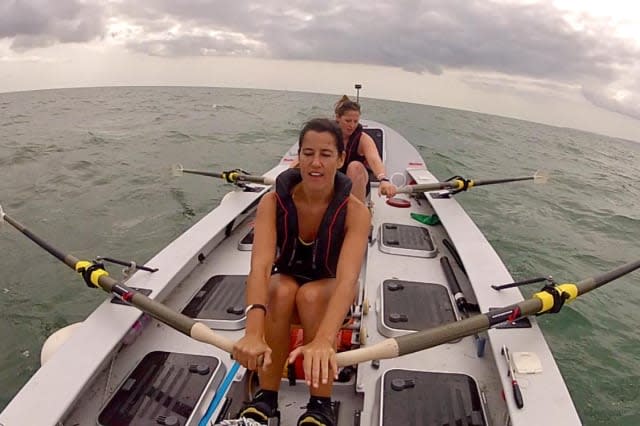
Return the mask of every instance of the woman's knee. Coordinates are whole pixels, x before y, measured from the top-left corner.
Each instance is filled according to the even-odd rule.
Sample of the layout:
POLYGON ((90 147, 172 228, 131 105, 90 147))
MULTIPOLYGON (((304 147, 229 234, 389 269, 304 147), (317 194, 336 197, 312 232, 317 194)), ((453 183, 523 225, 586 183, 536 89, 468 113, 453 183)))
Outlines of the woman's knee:
POLYGON ((296 295, 296 304, 300 309, 298 310, 304 310, 304 307, 307 306, 315 305, 318 301, 321 295, 317 288, 310 286, 306 285, 306 286, 301 287, 296 295))
POLYGON ((366 169, 362 163, 358 161, 354 161, 348 164, 347 171, 347 176, 354 182, 366 183, 368 178, 368 174, 366 169))
POLYGON ((298 311, 304 313, 305 309, 310 310, 324 310, 334 289, 335 283, 335 279, 324 279, 306 284, 299 289, 296 295, 296 304, 298 311))
POLYGON ((298 284, 291 277, 274 275, 271 280, 269 292, 269 300, 268 304, 274 314, 291 308, 295 305, 296 295, 299 289, 298 284))

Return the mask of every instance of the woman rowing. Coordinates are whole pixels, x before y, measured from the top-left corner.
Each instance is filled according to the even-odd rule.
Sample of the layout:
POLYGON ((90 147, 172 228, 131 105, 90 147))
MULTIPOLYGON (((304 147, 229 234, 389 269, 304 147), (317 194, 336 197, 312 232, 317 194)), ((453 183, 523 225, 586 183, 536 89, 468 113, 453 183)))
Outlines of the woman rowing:
POLYGON ((245 335, 234 347, 233 357, 248 369, 258 370, 261 389, 253 400, 242 409, 238 415, 266 423, 269 417, 279 417, 278 392, 285 361, 292 363, 302 354, 305 379, 310 388, 310 398, 306 410, 298 420, 298 425, 321 425, 332 426, 336 424, 330 399, 333 381, 338 372, 336 360, 336 336, 357 293, 357 282, 367 244, 370 220, 369 210, 351 192, 352 183, 344 174, 337 172, 346 160, 340 127, 328 119, 316 119, 308 122, 301 131, 298 150, 299 168, 288 169, 277 178, 276 191, 265 195, 258 206, 250 273, 247 282, 247 321, 245 335), (302 323, 304 344, 289 353, 290 326, 293 321, 302 323))
POLYGON ((340 170, 350 178, 353 184, 352 193, 363 202, 370 191, 370 181, 373 176, 380 182, 379 193, 390 198, 396 194, 397 189, 386 175, 385 168, 375 143, 371 137, 363 131, 363 126, 359 123, 361 112, 360 105, 356 102, 351 101, 345 94, 335 105, 335 114, 336 120, 342 132, 346 155, 344 163, 340 170))

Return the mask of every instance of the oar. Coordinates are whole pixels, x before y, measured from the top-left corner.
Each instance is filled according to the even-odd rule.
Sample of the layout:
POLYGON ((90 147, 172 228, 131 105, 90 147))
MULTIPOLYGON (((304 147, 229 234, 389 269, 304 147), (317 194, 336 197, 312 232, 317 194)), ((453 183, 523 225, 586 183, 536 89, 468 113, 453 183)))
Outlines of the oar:
POLYGON ((231 354, 234 342, 229 339, 214 332, 207 326, 171 309, 164 305, 151 299, 144 295, 111 278, 101 265, 92 262, 80 260, 69 254, 65 254, 32 232, 20 223, 4 213, 0 205, 0 224, 5 221, 21 232, 34 242, 71 268, 83 275, 86 283, 101 289, 136 307, 169 326, 199 341, 213 345, 231 354))
POLYGON ((181 176, 185 173, 217 178, 222 179, 229 183, 248 182, 269 185, 271 185, 276 181, 272 178, 260 176, 255 176, 247 174, 240 170, 233 170, 219 173, 215 172, 202 171, 198 170, 186 169, 180 164, 174 164, 172 167, 172 176, 181 176))
POLYGON ((537 171, 534 175, 521 177, 478 180, 468 180, 461 177, 457 177, 449 181, 420 184, 408 185, 398 188, 396 193, 412 193, 451 189, 451 190, 460 191, 470 189, 474 187, 480 186, 514 182, 532 180, 537 184, 541 184, 546 183, 549 177, 547 173, 543 171, 537 171))
MULTIPOLYGON (((515 321, 523 317, 557 310, 553 292, 542 291, 534 294, 531 298, 509 306, 459 321, 402 336, 386 339, 373 345, 337 354, 337 361, 339 366, 351 365, 376 359, 388 359, 420 351, 486 330, 505 321, 515 321)), ((71 268, 82 274, 86 281, 127 302, 169 326, 199 341, 210 344, 231 354, 234 342, 214 332, 207 326, 169 308, 109 277, 106 271, 92 262, 79 260, 73 256, 63 253, 30 231, 21 224, 3 212, 0 205, 0 224, 6 221, 48 252, 71 268)), ((561 299, 569 301, 633 271, 640 268, 640 259, 626 264, 600 275, 585 279, 575 284, 569 283, 550 287, 555 293, 556 302, 561 299)))
MULTIPOLYGON (((546 290, 534 294, 531 298, 515 304, 455 322, 393 338, 389 338, 373 345, 337 354, 338 365, 342 366, 351 365, 375 359, 388 359, 420 351, 486 330, 505 321, 514 321, 527 316, 554 311, 559 307, 554 301, 554 295, 546 290)), ((585 279, 577 283, 567 283, 551 287, 555 293, 556 298, 572 301, 573 299, 640 268, 640 260, 636 260, 599 275, 585 279)))

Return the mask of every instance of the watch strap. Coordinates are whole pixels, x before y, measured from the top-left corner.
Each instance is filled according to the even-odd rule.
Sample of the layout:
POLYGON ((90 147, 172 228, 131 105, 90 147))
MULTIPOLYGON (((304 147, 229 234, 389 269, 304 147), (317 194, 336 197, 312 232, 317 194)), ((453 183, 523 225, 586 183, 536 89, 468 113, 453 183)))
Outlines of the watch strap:
POLYGON ((259 309, 263 310, 265 314, 267 313, 267 309, 265 305, 263 304, 255 303, 257 304, 249 304, 245 309, 245 315, 247 315, 251 310, 255 309, 259 309))

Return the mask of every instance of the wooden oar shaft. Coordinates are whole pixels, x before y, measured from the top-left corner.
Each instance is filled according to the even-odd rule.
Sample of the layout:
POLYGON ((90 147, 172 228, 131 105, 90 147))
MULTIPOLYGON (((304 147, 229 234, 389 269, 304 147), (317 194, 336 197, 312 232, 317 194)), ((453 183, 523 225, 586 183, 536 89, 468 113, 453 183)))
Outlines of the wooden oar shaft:
POLYGON ((337 359, 340 366, 350 365, 375 359, 389 359, 427 349, 487 330, 493 325, 506 321, 516 308, 526 308, 529 315, 537 312, 542 306, 541 301, 528 299, 516 305, 511 306, 485 314, 478 315, 462 320, 445 324, 425 330, 412 333, 402 336, 387 339, 371 346, 337 354, 337 359))
MULTIPOLYGON (((486 313, 480 314, 463 320, 445 324, 432 328, 393 338, 386 339, 376 344, 350 351, 337 354, 337 359, 340 366, 352 365, 374 359, 388 359, 424 350, 487 330, 492 327, 506 321, 513 321, 550 310, 549 301, 552 297, 550 293, 542 291, 521 302, 486 313)), ((630 262, 605 273, 585 279, 575 284, 567 283, 556 287, 562 292, 566 292, 568 302, 575 298, 640 268, 640 260, 630 262)))
MULTIPOLYGON (((465 181, 458 179, 454 179, 450 181, 410 185, 398 188, 397 193, 408 193, 425 192, 450 189, 456 190, 464 188, 465 181)), ((475 181, 470 179, 468 182, 468 188, 479 186, 531 180, 535 180, 535 176, 527 176, 525 177, 506 178, 494 179, 488 179, 475 181)))
POLYGON ((585 279, 577 283, 580 295, 597 288, 605 284, 623 276, 640 268, 640 260, 633 261, 605 273, 585 279))
POLYGON ((260 176, 247 175, 242 173, 233 171, 229 172, 219 173, 188 169, 181 169, 183 173, 199 175, 223 179, 227 181, 236 182, 248 182, 262 184, 273 184, 274 180, 260 176))
POLYGON ((542 303, 539 299, 531 298, 516 304, 487 313, 478 315, 462 320, 402 336, 397 337, 399 351, 399 355, 407 354, 437 346, 464 337, 484 331, 509 319, 513 321, 523 317, 533 315, 539 312, 542 307, 542 303))
POLYGON ((496 184, 522 181, 531 180, 535 179, 535 176, 527 176, 523 177, 510 178, 496 179, 489 179, 473 181, 473 186, 479 186, 496 184))
POLYGON ((198 175, 206 176, 208 177, 223 178, 223 175, 220 173, 211 172, 195 170, 185 169, 182 170, 183 173, 198 175))
MULTIPOLYGON (((550 293, 543 291, 534 294, 531 298, 515 304, 486 313, 477 315, 463 320, 393 338, 386 339, 374 345, 338 354, 337 361, 340 366, 351 365, 376 359, 387 359, 420 351, 464 337, 481 332, 506 321, 514 321, 524 317, 549 311, 552 305, 549 300, 554 298, 550 293)), ((234 342, 229 339, 214 332, 206 326, 144 295, 109 277, 103 269, 98 269, 95 273, 97 278, 91 277, 91 281, 105 291, 117 296, 169 326, 199 341, 213 345, 231 354, 234 342)), ((640 268, 640 259, 623 265, 610 271, 581 281, 576 284, 567 283, 554 287, 561 293, 567 296, 567 302, 577 297, 640 268)), ((81 261, 70 255, 66 255, 30 231, 21 224, 2 212, 2 218, 48 252, 75 270, 79 270, 79 264, 92 264, 81 261)))
POLYGON ((397 188, 397 193, 409 193, 426 192, 439 190, 452 189, 456 189, 457 185, 452 182, 433 182, 435 183, 418 184, 412 185, 408 185, 401 187, 397 188))
POLYGON ((74 270, 78 260, 74 256, 66 255, 64 253, 33 233, 18 221, 3 213, 4 220, 26 236, 35 243, 74 270))
POLYGON ((213 345, 227 352, 231 353, 234 342, 229 339, 214 332, 207 326, 190 318, 185 315, 174 310, 119 282, 108 276, 104 275, 98 279, 100 288, 125 300, 132 305, 170 327, 191 337, 199 341, 213 345))

